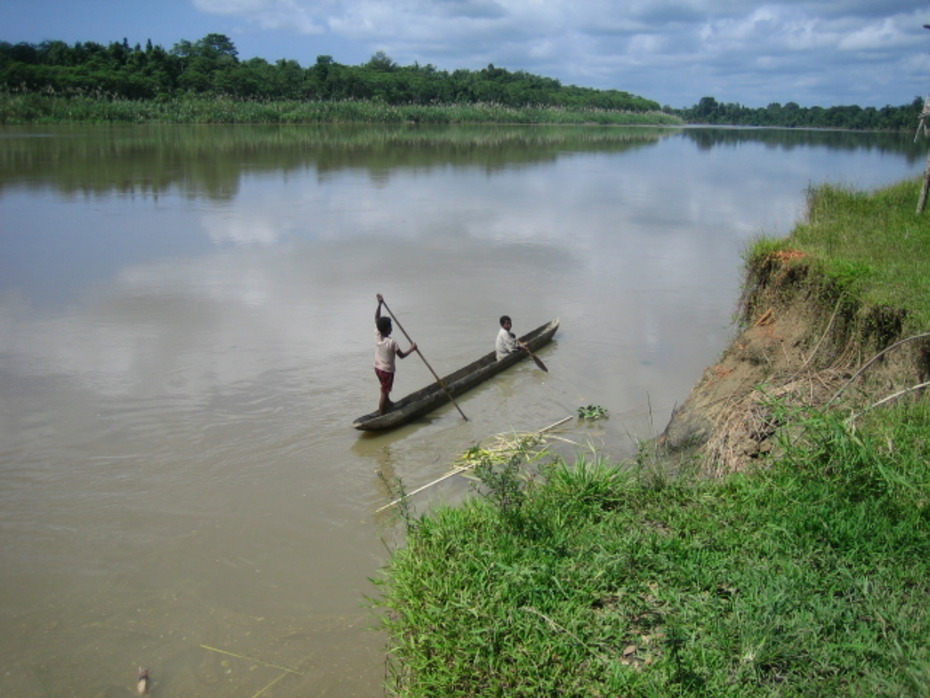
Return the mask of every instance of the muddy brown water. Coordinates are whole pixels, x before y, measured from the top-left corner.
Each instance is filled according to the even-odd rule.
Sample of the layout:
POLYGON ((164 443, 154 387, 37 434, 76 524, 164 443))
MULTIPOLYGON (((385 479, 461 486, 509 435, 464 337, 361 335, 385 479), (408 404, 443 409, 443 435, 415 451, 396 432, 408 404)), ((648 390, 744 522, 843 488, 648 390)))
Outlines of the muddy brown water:
MULTIPOLYGON (((140 664, 151 670, 153 694, 165 696, 370 696, 382 694, 384 643, 365 600, 391 548, 402 543, 402 531, 390 513, 375 513, 391 496, 383 481, 400 479, 409 490, 442 475, 461 452, 499 433, 540 429, 591 403, 610 410, 607 422, 566 424, 567 455, 596 448, 612 459, 631 455, 637 439, 654 435, 728 340, 740 283, 740 253, 757 234, 785 234, 801 214, 807 185, 828 179, 869 188, 919 174, 924 156, 908 137, 747 131, 472 128, 439 134, 429 129, 218 127, 0 129, 0 614, 0 695, 130 695, 140 664), (375 293, 381 292, 435 370, 446 374, 492 349, 499 314, 510 314, 519 333, 558 316, 563 324, 553 343, 539 352, 549 374, 527 361, 458 399, 467 422, 451 406, 388 434, 357 433, 350 422, 377 405, 377 387, 371 366, 375 293)), ((455 477, 415 498, 417 512, 469 495, 469 481, 455 477)), ((399 362, 395 398, 433 380, 423 363, 415 355, 399 362)))

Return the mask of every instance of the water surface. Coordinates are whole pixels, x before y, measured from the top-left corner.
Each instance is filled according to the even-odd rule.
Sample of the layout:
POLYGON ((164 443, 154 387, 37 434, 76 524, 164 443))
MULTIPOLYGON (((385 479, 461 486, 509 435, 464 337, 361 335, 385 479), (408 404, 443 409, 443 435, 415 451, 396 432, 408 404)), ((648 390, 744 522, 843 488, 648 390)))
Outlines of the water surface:
MULTIPOLYGON (((374 511, 391 499, 383 480, 400 479, 409 490, 440 476, 469 446, 502 432, 540 429, 591 403, 608 408, 610 420, 592 425, 570 422, 567 435, 616 459, 631 455, 637 439, 654 435, 727 343, 741 280, 741 252, 756 235, 785 235, 803 212, 805 188, 826 180, 868 189, 919 174, 925 155, 908 136, 733 129, 233 127, 14 128, 0 130, 0 563, 0 610, 6 631, 0 641, 0 695, 126 695, 138 664, 150 666, 158 696, 369 696, 381 693, 384 642, 365 603, 373 578, 401 537, 395 520, 374 511), (520 333, 558 316, 563 323, 554 343, 540 352, 549 374, 526 362, 459 399, 467 422, 451 406, 387 435, 361 434, 349 425, 378 404, 372 365, 375 294, 380 291, 437 372, 450 372, 493 348, 499 314, 511 314, 520 333)), ((395 398, 431 382, 428 369, 414 356, 399 362, 395 398)), ((469 482, 455 478, 415 498, 417 511, 467 495, 469 482)))

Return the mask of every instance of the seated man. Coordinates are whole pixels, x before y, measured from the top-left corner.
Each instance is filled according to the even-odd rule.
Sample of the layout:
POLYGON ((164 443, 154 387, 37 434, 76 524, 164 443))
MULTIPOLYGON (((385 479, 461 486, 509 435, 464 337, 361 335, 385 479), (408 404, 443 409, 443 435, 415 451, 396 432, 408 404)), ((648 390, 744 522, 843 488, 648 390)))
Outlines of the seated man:
POLYGON ((500 318, 500 329, 497 336, 495 345, 496 359, 500 360, 506 356, 524 348, 524 346, 511 331, 512 321, 509 316, 505 315, 500 318))

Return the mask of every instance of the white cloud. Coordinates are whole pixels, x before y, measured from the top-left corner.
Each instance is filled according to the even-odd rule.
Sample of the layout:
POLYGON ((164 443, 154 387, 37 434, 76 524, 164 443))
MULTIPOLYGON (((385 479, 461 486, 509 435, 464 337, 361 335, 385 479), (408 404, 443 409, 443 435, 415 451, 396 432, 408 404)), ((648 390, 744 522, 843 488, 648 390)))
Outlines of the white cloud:
POLYGON ((876 105, 905 103, 924 90, 923 62, 913 58, 930 50, 930 34, 920 26, 930 20, 930 6, 923 0, 822 0, 757 2, 749 0, 567 0, 194 0, 201 12, 243 19, 254 25, 299 34, 324 34, 354 47, 354 53, 368 56, 381 49, 402 66, 417 62, 451 70, 458 68, 478 69, 488 64, 559 78, 563 83, 626 90, 678 106, 688 106, 709 93, 721 100, 761 107, 773 100, 825 105, 850 103, 851 97, 872 94, 876 105), (847 77, 852 73, 871 76, 879 84, 852 86, 847 77), (825 94, 823 86, 836 86, 825 94))
POLYGON ((901 44, 905 38, 891 19, 887 18, 883 22, 867 25, 842 38, 837 47, 844 50, 868 50, 885 49, 901 44))
POLYGON ((204 216, 203 225, 211 241, 217 245, 231 244, 240 247, 256 245, 262 246, 273 245, 279 241, 279 231, 272 220, 263 220, 254 215, 249 215, 231 220, 215 216, 204 216))
POLYGON ((312 5, 298 0, 194 0, 195 7, 205 13, 230 16, 239 16, 257 23, 262 29, 288 29, 304 34, 318 34, 327 30, 315 17, 317 13, 312 5))

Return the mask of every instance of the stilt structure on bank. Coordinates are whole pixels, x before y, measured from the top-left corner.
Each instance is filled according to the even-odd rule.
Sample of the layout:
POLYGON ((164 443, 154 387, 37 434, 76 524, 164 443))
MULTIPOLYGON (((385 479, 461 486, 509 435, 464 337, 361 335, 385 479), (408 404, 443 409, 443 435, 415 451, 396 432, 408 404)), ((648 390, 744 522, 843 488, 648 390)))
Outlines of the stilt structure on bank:
MULTIPOLYGON (((926 205, 928 193, 930 190, 930 154, 928 154, 927 164, 925 166, 923 181, 917 207, 918 215, 924 211, 926 205)), ((930 114, 930 95, 925 100, 923 108, 919 117, 919 122, 914 141, 916 142, 922 132, 926 135, 928 134, 927 119, 930 114)), ((922 28, 930 29, 930 24, 924 24, 922 28)))
MULTIPOLYGON (((923 181, 917 207, 917 213, 919 214, 923 212, 926 206, 928 191, 930 191, 930 154, 928 154, 927 164, 925 166, 923 181)), ((915 143, 923 132, 925 136, 929 132, 927 124, 927 118, 930 117, 930 95, 925 100, 924 105, 919 118, 919 122, 914 140, 915 143)))

